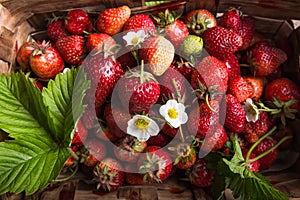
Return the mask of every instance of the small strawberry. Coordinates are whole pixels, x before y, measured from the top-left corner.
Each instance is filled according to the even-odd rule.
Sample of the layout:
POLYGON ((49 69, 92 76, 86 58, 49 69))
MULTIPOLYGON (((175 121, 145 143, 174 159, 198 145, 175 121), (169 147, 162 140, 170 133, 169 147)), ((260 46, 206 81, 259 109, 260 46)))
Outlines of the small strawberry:
POLYGON ((250 53, 249 62, 253 69, 256 75, 261 76, 266 76, 272 73, 273 72, 282 64, 287 60, 287 56, 285 52, 278 48, 270 46, 267 42, 261 42, 257 43, 251 48, 250 53))
POLYGON ((194 35, 188 35, 182 42, 180 46, 180 49, 185 56, 187 56, 190 61, 190 62, 195 63, 195 57, 199 57, 201 54, 203 47, 203 41, 201 37, 194 35))
POLYGON ((146 32, 150 32, 153 36, 156 32, 156 28, 155 25, 153 21, 148 15, 142 14, 138 14, 133 16, 125 23, 123 30, 124 31, 133 31, 137 32, 137 31, 142 29, 146 31, 146 32))
POLYGON ((43 42, 42 44, 34 43, 34 48, 35 48, 32 54, 31 54, 29 62, 32 70, 37 76, 43 79, 48 79, 53 78, 64 69, 64 63, 62 58, 57 50, 44 41, 43 42))
POLYGON ((207 187, 211 185, 214 178, 215 171, 211 170, 207 168, 207 162, 202 158, 197 160, 192 168, 187 172, 188 174, 189 180, 192 185, 199 187, 207 187))
POLYGON ((20 66, 23 72, 26 72, 30 70, 29 61, 30 57, 34 50, 34 43, 30 42, 25 42, 20 48, 17 54, 16 61, 17 59, 17 62, 20 66))
POLYGON ((69 11, 66 18, 65 27, 68 32, 74 35, 81 35, 86 28, 87 25, 89 20, 88 15, 84 10, 80 9, 77 9, 69 11))
POLYGON ((88 167, 92 167, 96 166, 97 163, 103 159, 104 159, 107 153, 106 147, 104 142, 100 140, 98 140, 92 139, 94 140, 89 140, 84 143, 84 146, 82 146, 82 150, 81 150, 83 153, 82 157, 83 161, 82 161, 84 165, 88 167))
POLYGON ((72 144, 83 144, 83 143, 85 140, 87 136, 88 131, 87 130, 84 126, 82 120, 79 120, 75 129, 74 135, 72 140, 72 144))
POLYGON ((56 45, 57 48, 66 62, 72 65, 76 65, 77 64, 83 59, 84 53, 84 37, 77 35, 73 35, 69 36, 63 37, 57 40, 56 45))
POLYGON ((97 52, 108 51, 112 46, 116 45, 116 43, 115 41, 110 35, 102 33, 93 33, 89 35, 86 42, 86 47, 88 52, 90 52, 94 49, 98 50, 97 51, 97 52))
POLYGON ((64 24, 64 20, 63 19, 59 19, 55 20, 55 19, 48 25, 47 29, 47 33, 51 41, 55 42, 59 39, 63 37, 65 37, 69 35, 69 34, 65 28, 64 24))
POLYGON ((254 88, 253 88, 252 84, 251 84, 245 80, 242 76, 238 76, 238 77, 233 78, 229 80, 228 87, 228 93, 231 94, 237 98, 239 102, 244 102, 244 101, 252 96, 253 96, 254 92, 254 88))
POLYGON ((217 21, 215 17, 212 13, 205 9, 198 9, 190 12, 184 17, 184 22, 187 26, 191 34, 200 35, 208 28, 211 28, 217 25, 217 21))
POLYGON ((255 31, 255 21, 252 17, 248 16, 243 16, 242 18, 241 16, 240 25, 238 30, 238 34, 242 37, 243 43, 239 50, 243 50, 247 49, 250 45, 252 41, 253 36, 255 31))
POLYGON ((219 124, 217 124, 215 129, 211 135, 208 135, 208 137, 206 137, 201 145, 201 150, 206 152, 215 151, 222 149, 228 140, 228 137, 224 128, 219 124))
MULTIPOLYGON (((167 145, 171 140, 172 138, 163 132, 161 132, 163 131, 159 132, 157 136, 153 136, 151 137, 147 140, 147 144, 150 146, 156 146, 163 147, 167 145)), ((177 134, 177 131, 176 132, 177 134)))
POLYGON ((259 100, 261 97, 263 92, 265 80, 263 77, 261 77, 255 76, 257 77, 251 76, 244 76, 243 79, 247 82, 251 84, 253 89, 253 93, 249 98, 253 99, 254 100, 259 100))
POLYGON ((219 22, 219 26, 229 29, 235 32, 238 32, 240 25, 240 21, 241 21, 240 17, 242 13, 238 9, 232 8, 227 11, 220 17, 219 22))
POLYGON ((243 131, 244 129, 246 119, 246 115, 245 111, 240 103, 236 97, 230 94, 227 94, 226 97, 226 111, 225 122, 224 126, 230 130, 231 131, 238 133, 243 131))
POLYGON ((228 79, 235 78, 233 77, 241 76, 240 65, 237 56, 234 54, 221 54, 223 55, 219 55, 218 58, 221 61, 225 64, 228 70, 228 79))
POLYGON ((111 192, 116 190, 121 186, 124 184, 124 176, 123 168, 120 163, 116 160, 112 158, 105 158, 105 159, 98 163, 93 170, 94 180, 98 183, 97 186, 98 191, 100 189, 105 191, 106 192, 111 192))
MULTIPOLYGON (((258 172, 260 168, 261 163, 259 162, 261 161, 257 160, 253 162, 248 162, 247 165, 250 171, 254 172, 258 172)), ((243 156, 245 159, 248 153, 248 150, 247 149, 245 149, 243 150, 242 151, 243 156)), ((251 151, 249 158, 250 159, 252 159, 256 157, 256 154, 252 152, 251 151)))
POLYGON ((181 169, 187 169, 192 167, 196 161, 196 157, 197 157, 195 148, 185 143, 180 143, 175 147, 176 149, 175 155, 176 157, 174 163, 173 163, 176 168, 181 169))
POLYGON ((130 17, 131 13, 131 9, 127 6, 122 6, 120 7, 114 8, 110 8, 106 9, 99 13, 96 23, 96 27, 99 32, 105 33, 111 36, 121 32, 123 28, 124 25, 130 17))
POLYGON ((237 52, 241 47, 243 43, 242 38, 241 36, 236 33, 225 28, 218 26, 214 27, 206 30, 203 34, 204 47, 207 51, 209 54, 217 56, 219 54, 228 54, 237 52))

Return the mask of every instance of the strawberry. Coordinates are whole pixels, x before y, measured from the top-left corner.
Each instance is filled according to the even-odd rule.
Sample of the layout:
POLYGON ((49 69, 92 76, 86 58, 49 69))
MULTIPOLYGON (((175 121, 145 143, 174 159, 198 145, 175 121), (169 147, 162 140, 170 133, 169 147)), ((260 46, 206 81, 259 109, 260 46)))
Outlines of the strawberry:
POLYGON ((259 100, 261 97, 263 92, 265 80, 263 77, 246 76, 242 78, 246 81, 246 82, 251 84, 253 89, 253 93, 249 98, 253 99, 254 100, 259 100))
POLYGON ((184 55, 188 56, 191 62, 195 61, 195 56, 199 56, 203 48, 203 41, 201 37, 194 35, 188 35, 182 42, 180 46, 180 50, 182 51, 184 55))
POLYGON ((237 98, 239 102, 244 102, 244 101, 252 96, 253 96, 254 92, 254 88, 253 88, 252 84, 251 84, 245 80, 242 76, 238 76, 238 77, 233 78, 229 80, 228 87, 228 93, 231 94, 237 98))
POLYGON ((83 144, 83 143, 85 140, 87 136, 88 131, 87 130, 84 126, 82 122, 82 120, 79 120, 75 129, 74 135, 72 140, 72 144, 83 144))
POLYGON ((111 192, 116 190, 121 186, 124 184, 124 176, 123 168, 120 163, 116 160, 112 158, 105 158, 105 159, 98 163, 93 170, 94 180, 96 180, 98 184, 97 185, 97 189, 101 189, 105 191, 106 192, 111 192))
POLYGON ((81 147, 84 149, 80 150, 83 152, 82 158, 83 156, 83 162, 85 166, 90 167, 94 167, 100 161, 105 158, 107 152, 106 147, 104 142, 100 140, 98 140, 92 139, 94 140, 89 140, 84 143, 84 146, 81 147))
POLYGON ((94 49, 96 48, 97 52, 108 51, 112 46, 116 45, 116 43, 115 41, 110 35, 102 33, 93 33, 89 35, 86 41, 86 47, 88 52, 90 52, 94 49))
POLYGON ((249 61, 256 75, 261 76, 266 76, 272 73, 273 72, 282 64, 287 60, 287 56, 285 52, 278 48, 270 46, 267 42, 258 42, 251 48, 250 53, 249 61))
POLYGON ((96 137, 104 141, 116 142, 119 138, 117 137, 113 134, 112 133, 107 127, 101 127, 100 129, 94 130, 93 129, 95 136, 96 134, 96 137))
POLYGON ((192 63, 184 61, 178 61, 176 62, 175 63, 176 69, 184 76, 186 80, 190 82, 191 81, 191 77, 192 73, 194 70, 195 69, 192 63))
POLYGON ((206 136, 201 146, 201 150, 206 152, 215 151, 222 149, 228 140, 228 137, 224 128, 219 124, 217 124, 215 129, 211 135, 207 135, 209 136, 207 138, 206 136))
POLYGON ((199 187, 207 187, 211 185, 214 178, 215 171, 211 170, 207 168, 207 162, 202 158, 201 158, 197 160, 192 168, 187 172, 188 174, 189 180, 192 185, 199 187))
POLYGON ((142 45, 142 47, 139 52, 140 60, 144 60, 146 69, 148 69, 153 75, 157 76, 161 76, 168 68, 171 64, 173 60, 175 52, 175 51, 174 47, 170 41, 161 36, 153 36, 145 41, 142 45))
POLYGON ((78 159, 78 155, 80 154, 80 146, 76 144, 75 145, 71 145, 69 149, 71 152, 72 150, 71 156, 65 161, 64 166, 67 167, 73 167, 78 164, 78 160, 75 159, 78 159))
MULTIPOLYGON (((255 160, 257 161, 247 163, 248 169, 253 172, 258 172, 260 168, 261 163, 260 162, 259 160, 255 160)), ((247 154, 248 154, 248 150, 246 149, 245 149, 243 151, 242 149, 242 154, 245 159, 247 154)), ((253 152, 251 152, 249 158, 250 159, 252 159, 256 157, 256 154, 253 152)))
POLYGON ((39 77, 43 79, 48 79, 53 78, 64 69, 64 63, 62 58, 57 50, 44 41, 43 42, 42 44, 35 43, 33 44, 35 49, 34 50, 31 55, 29 61, 32 71, 39 77))
POLYGON ((125 180, 128 184, 133 185, 145 185, 147 183, 144 177, 145 177, 145 174, 136 173, 134 172, 138 172, 137 166, 132 164, 133 163, 130 163, 125 166, 125 180))
POLYGON ((17 59, 17 62, 20 66, 23 72, 25 72, 29 71, 30 67, 29 65, 29 61, 30 57, 34 50, 34 46, 32 42, 25 42, 20 48, 17 54, 16 61, 17 59))
MULTIPOLYGON (((167 145, 171 140, 172 139, 169 135, 164 133, 164 131, 163 133, 162 131, 158 133, 158 135, 150 137, 147 141, 147 144, 150 146, 156 146, 163 147, 167 145)), ((177 129, 176 132, 177 134, 177 129)))
POLYGON ((74 35, 81 35, 86 28, 87 25, 89 20, 88 15, 84 10, 80 9, 77 9, 69 11, 66 18, 65 27, 68 32, 74 35))
POLYGON ((153 146, 148 146, 146 149, 145 153, 140 156, 137 163, 139 173, 146 175, 145 179, 147 182, 154 183, 159 183, 165 180, 171 175, 172 171, 172 161, 169 155, 165 150, 160 148, 161 147, 153 146))
POLYGON ((237 52, 241 47, 243 43, 242 38, 241 36, 236 33, 225 28, 219 26, 215 26, 215 27, 206 30, 203 34, 204 47, 207 51, 209 54, 217 56, 219 54, 228 54, 237 52))
POLYGON ((196 157, 197 157, 195 148, 185 143, 180 143, 175 147, 176 149, 176 154, 175 152, 176 157, 174 163, 173 163, 176 168, 181 169, 187 169, 192 167, 196 161, 196 157))
MULTIPOLYGON (((276 132, 277 133, 273 136, 276 141, 280 141, 282 139, 286 136, 292 136, 293 138, 293 131, 291 127, 285 126, 286 127, 282 127, 276 132)), ((287 150, 291 148, 292 146, 293 140, 291 139, 288 140, 282 143, 279 147, 279 149, 283 150, 287 150)))
POLYGON ((59 19, 55 20, 55 19, 48 25, 47 29, 47 33, 51 41, 55 42, 59 39, 63 37, 65 37, 69 35, 69 34, 65 28, 64 24, 64 20, 63 19, 59 19))
POLYGON ((229 29, 230 29, 235 32, 238 32, 240 25, 241 18, 240 20, 241 13, 238 9, 232 8, 234 9, 230 9, 227 11, 220 17, 219 22, 219 26, 229 29))
POLYGON ((105 33, 109 35, 114 35, 121 32, 124 25, 130 17, 131 13, 131 9, 127 6, 122 6, 120 7, 114 8, 110 8, 106 9, 99 13, 96 23, 96 27, 99 32, 105 33))
POLYGON ((40 81, 36 80, 34 80, 33 85, 39 89, 40 91, 41 93, 44 87, 44 84, 40 81))
POLYGON ((246 119, 246 115, 245 111, 240 103, 236 97, 230 94, 227 94, 226 97, 226 111, 225 122, 224 126, 230 130, 231 131, 238 133, 243 131, 244 129, 246 119))
POLYGON ((98 122, 96 118, 96 114, 94 110, 94 108, 88 107, 87 107, 84 112, 81 118, 81 120, 86 129, 90 129, 95 127, 95 126, 98 122))
POLYGON ((137 32, 137 31, 142 29, 146 31, 147 32, 151 33, 153 36, 156 32, 156 28, 155 25, 153 21, 148 15, 142 14, 138 14, 133 16, 125 23, 123 30, 124 31, 133 31, 137 32))
POLYGON ((177 135, 178 131, 179 128, 175 128, 170 125, 169 123, 165 123, 162 128, 162 132, 167 135, 173 138, 177 135))
POLYGON ((255 142, 268 131, 270 120, 267 112, 260 112, 258 120, 255 122, 250 122, 246 121, 245 124, 244 130, 243 132, 245 137, 248 142, 253 143, 255 142))
MULTIPOLYGON (((119 81, 117 89, 118 95, 120 99, 123 106, 128 109, 129 107, 129 112, 133 114, 133 113, 137 113, 148 112, 151 106, 156 103, 159 97, 160 93, 160 87, 155 78, 150 73, 146 72, 142 73, 137 70, 127 71, 123 78, 119 81)), ((143 68, 143 66, 140 67, 143 68)))
POLYGON ((215 17, 212 13, 205 9, 199 9, 191 11, 184 17, 184 22, 187 26, 191 34, 200 35, 208 28, 211 28, 217 25, 217 21, 215 17))
POLYGON ((243 16, 242 18, 241 16, 240 25, 238 30, 238 34, 242 37, 243 43, 239 50, 243 50, 247 49, 250 45, 252 41, 253 36, 255 31, 255 21, 252 17, 248 16, 243 16))
POLYGON ((95 23, 95 19, 91 17, 89 17, 88 20, 85 30, 87 33, 91 33, 95 31, 94 27, 95 23))
MULTIPOLYGON (((270 137, 267 138, 263 140, 254 148, 253 153, 257 155, 258 156, 263 153, 270 149, 277 144, 276 140, 270 137)), ((260 163, 260 170, 264 170, 269 169, 272 164, 276 158, 278 153, 278 148, 273 149, 270 153, 259 159, 260 163)))
POLYGON ((66 62, 72 65, 76 65, 77 64, 83 59, 84 53, 84 37, 77 35, 73 35, 69 36, 63 37, 57 40, 56 45, 57 48, 66 62))
POLYGON ((235 78, 233 77, 241 76, 240 65, 237 57, 233 54, 221 54, 223 55, 219 55, 218 58, 221 61, 225 64, 228 70, 228 79, 235 78))

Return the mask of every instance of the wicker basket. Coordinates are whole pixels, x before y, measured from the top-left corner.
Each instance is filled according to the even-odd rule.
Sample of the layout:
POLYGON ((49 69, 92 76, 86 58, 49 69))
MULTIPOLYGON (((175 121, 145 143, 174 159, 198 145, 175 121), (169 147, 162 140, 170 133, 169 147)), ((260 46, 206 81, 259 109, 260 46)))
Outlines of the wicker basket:
MULTIPOLYGON (((300 28, 294 29, 290 19, 300 19, 299 9, 300 4, 298 0, 291 0, 285 1, 281 0, 265 1, 218 0, 188 1, 174 1, 158 6, 147 7, 143 6, 145 1, 121 0, 82 0, 78 1, 36 0, 21 1, 15 0, 0 0, 0 73, 9 73, 14 69, 15 63, 15 57, 19 47, 28 39, 28 36, 35 37, 42 37, 41 31, 46 30, 46 24, 45 19, 50 16, 52 12, 59 13, 63 13, 73 8, 85 8, 91 15, 95 15, 101 10, 108 7, 114 7, 126 4, 132 8, 132 13, 153 13, 168 7, 184 13, 197 8, 205 8, 215 13, 223 11, 231 6, 239 7, 244 13, 256 16, 258 32, 269 35, 272 38, 283 37, 288 37, 294 54, 289 59, 284 70, 290 78, 300 84, 300 28)), ((0 197, 0 199, 75 199, 81 200, 86 199, 140 199, 144 200, 149 199, 156 199, 160 200, 167 199, 179 199, 184 200, 199 199, 211 199, 204 190, 198 188, 194 188, 182 181, 178 181, 177 173, 163 184, 142 186, 125 186, 114 192, 105 195, 93 194, 91 187, 76 179, 67 183, 51 188, 51 190, 40 191, 31 196, 24 197, 23 194, 15 195, 7 194, 0 197)), ((300 159, 298 159, 297 154, 289 152, 286 157, 279 160, 272 169, 273 171, 266 172, 265 175, 275 187, 284 192, 290 194, 291 199, 300 199, 300 190, 298 186, 300 183, 300 159), (290 160, 294 159, 295 163, 285 162, 286 159, 290 160)), ((294 152, 300 152, 300 134, 296 135, 293 146, 294 152)), ((300 132, 298 124, 300 120, 296 120, 292 126, 294 132, 300 132)), ((224 198, 231 199, 230 191, 228 191, 224 198)))

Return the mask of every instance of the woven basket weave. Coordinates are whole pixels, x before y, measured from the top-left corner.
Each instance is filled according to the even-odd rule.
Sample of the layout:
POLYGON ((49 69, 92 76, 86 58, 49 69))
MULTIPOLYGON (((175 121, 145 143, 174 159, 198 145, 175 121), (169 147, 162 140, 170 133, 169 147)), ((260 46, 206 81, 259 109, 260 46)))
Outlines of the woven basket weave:
MULTIPOLYGON (((220 0, 171 1, 168 3, 157 6, 148 7, 144 6, 145 0, 140 1, 132 0, 80 0, 76 1, 42 0, 30 0, 26 1, 14 0, 0 0, 0 73, 9 73, 13 70, 16 63, 15 58, 19 47, 27 40, 29 36, 36 37, 41 37, 40 31, 46 30, 46 18, 50 16, 52 12, 59 13, 64 13, 73 8, 83 8, 87 10, 90 15, 95 15, 100 11, 109 7, 116 7, 122 5, 127 5, 132 8, 132 13, 151 13, 168 8, 174 9, 179 12, 184 13, 197 8, 205 8, 215 13, 223 11, 231 6, 239 7, 244 13, 255 16, 257 21, 256 26, 258 31, 274 39, 278 37, 288 37, 294 54, 289 58, 284 70, 289 77, 300 84, 300 29, 294 29, 293 24, 288 20, 293 19, 300 19, 300 14, 299 9, 300 4, 299 0, 293 0, 285 1, 281 0, 265 1, 220 0)), ((179 182, 175 177, 171 177, 166 183, 158 185, 136 186, 125 186, 116 191, 104 196, 100 196, 92 193, 92 189, 78 181, 78 179, 59 186, 52 190, 40 191, 36 194, 31 196, 25 197, 21 194, 16 196, 9 194, 1 196, 0 199, 83 199, 140 199, 144 200, 149 199, 156 199, 160 200, 165 199, 198 199, 209 199, 204 190, 197 188, 192 188, 184 182, 179 182)), ((271 181, 275 187, 286 193, 290 194, 291 198, 300 199, 300 190, 298 186, 300 185, 300 161, 295 154, 294 158, 295 162, 291 167, 290 163, 286 164, 284 158, 275 164, 274 171, 265 173, 266 177, 271 181)), ((300 152, 300 134, 296 134, 293 146, 294 152, 300 152)), ((292 129, 296 132, 300 132, 298 125, 300 120, 296 120, 292 125, 292 129)), ((230 199, 230 192, 223 198, 230 199)), ((287 158, 292 158, 292 154, 288 154, 287 158)))

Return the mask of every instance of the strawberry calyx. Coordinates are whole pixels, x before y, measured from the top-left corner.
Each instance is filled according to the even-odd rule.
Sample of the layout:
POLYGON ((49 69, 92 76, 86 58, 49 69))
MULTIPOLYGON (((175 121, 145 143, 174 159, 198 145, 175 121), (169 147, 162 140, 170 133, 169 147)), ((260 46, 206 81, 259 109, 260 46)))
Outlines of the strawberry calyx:
POLYGON ((140 80, 140 84, 142 84, 146 82, 152 81, 157 82, 157 81, 153 75, 151 73, 147 72, 144 71, 144 61, 142 60, 140 65, 139 70, 133 69, 134 70, 130 69, 127 69, 129 70, 125 73, 124 77, 127 78, 139 78, 140 80))
POLYGON ((45 40, 41 43, 33 42, 31 42, 31 46, 33 49, 32 55, 34 56, 41 55, 45 54, 47 49, 51 46, 49 40, 47 43, 45 40))
POLYGON ((56 16, 53 12, 52 14, 52 18, 48 18, 46 19, 47 21, 47 27, 52 23, 55 21, 57 21, 61 19, 64 19, 64 16, 56 16))
POLYGON ((173 164, 173 165, 177 165, 180 161, 184 166, 187 162, 192 162, 193 160, 193 159, 192 155, 196 155, 194 154, 196 153, 194 147, 186 143, 182 143, 178 145, 177 144, 176 151, 177 156, 176 158, 173 164))
POLYGON ((180 15, 179 17, 175 11, 171 11, 168 9, 166 9, 165 12, 159 12, 157 16, 153 16, 153 18, 159 26, 164 27, 165 27, 171 24, 178 19, 179 19, 180 15))
POLYGON ((190 21, 186 24, 189 29, 194 34, 199 36, 209 27, 207 26, 211 23, 208 21, 207 20, 207 16, 205 15, 202 17, 201 13, 199 11, 197 15, 193 15, 193 17, 188 20, 190 21))
POLYGON ((106 164, 102 169, 101 167, 97 165, 94 171, 94 175, 98 178, 94 178, 94 180, 98 181, 97 188, 98 189, 102 188, 106 191, 110 191, 111 190, 111 186, 117 186, 117 183, 114 182, 114 178, 117 174, 117 171, 110 170, 108 166, 106 164))

